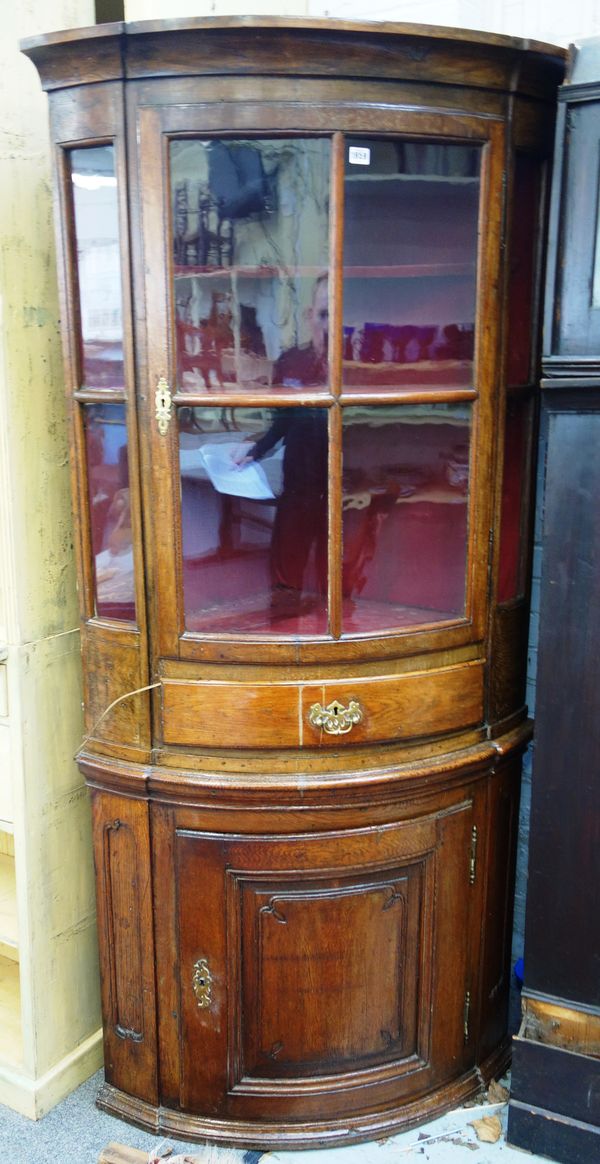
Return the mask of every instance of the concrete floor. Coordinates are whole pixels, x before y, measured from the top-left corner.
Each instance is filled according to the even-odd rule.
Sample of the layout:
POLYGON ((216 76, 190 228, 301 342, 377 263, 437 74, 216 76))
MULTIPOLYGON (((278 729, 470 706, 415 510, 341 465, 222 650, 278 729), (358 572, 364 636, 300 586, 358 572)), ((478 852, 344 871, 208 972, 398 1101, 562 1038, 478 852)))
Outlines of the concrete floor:
POLYGON ((404 1164, 514 1164, 543 1164, 546 1159, 511 1147, 506 1143, 504 1133, 495 1144, 481 1143, 470 1122, 488 1115, 498 1115, 505 1129, 506 1106, 484 1103, 459 1109, 421 1127, 383 1141, 325 1150, 269 1152, 231 1150, 204 1145, 185 1144, 169 1139, 158 1139, 98 1110, 95 1105, 96 1094, 102 1080, 99 1072, 38 1122, 33 1122, 0 1105, 0 1158, 12 1164, 96 1164, 101 1151, 111 1141, 150 1152, 167 1146, 173 1148, 169 1164, 182 1164, 183 1156, 191 1157, 195 1164, 261 1164, 404 1164))

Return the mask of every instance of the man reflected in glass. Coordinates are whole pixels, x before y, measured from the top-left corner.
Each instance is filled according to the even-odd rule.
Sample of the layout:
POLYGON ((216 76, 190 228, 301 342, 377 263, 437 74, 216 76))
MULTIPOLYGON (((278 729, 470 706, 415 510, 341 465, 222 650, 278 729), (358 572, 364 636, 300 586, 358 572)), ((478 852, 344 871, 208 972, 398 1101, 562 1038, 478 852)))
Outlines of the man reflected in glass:
MULTIPOLYGON (((234 454, 234 459, 241 469, 252 461, 259 461, 281 443, 283 447, 283 488, 277 502, 271 544, 272 609, 274 617, 300 614, 325 598, 327 590, 327 486, 328 468, 327 414, 324 408, 289 405, 276 408, 271 426, 253 445, 241 444, 234 454)), ((328 276, 324 273, 316 281, 308 314, 310 341, 287 350, 279 357, 274 370, 273 381, 287 389, 322 388, 328 381, 328 276)))

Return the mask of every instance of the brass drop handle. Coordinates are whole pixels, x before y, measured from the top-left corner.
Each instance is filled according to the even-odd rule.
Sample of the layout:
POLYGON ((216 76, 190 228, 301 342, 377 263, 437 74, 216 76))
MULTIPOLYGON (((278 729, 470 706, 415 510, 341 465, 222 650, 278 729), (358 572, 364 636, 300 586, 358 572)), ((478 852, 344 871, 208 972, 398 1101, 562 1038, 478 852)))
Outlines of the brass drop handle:
POLYGON ((209 968, 207 959, 203 958, 199 958, 194 965, 194 970, 192 982, 193 990, 197 1000, 198 1007, 204 1009, 210 1007, 212 1002, 212 976, 209 968))
POLYGON ((352 727, 362 721, 363 717, 362 709, 356 700, 351 699, 346 708, 338 700, 334 700, 324 708, 320 703, 313 704, 309 711, 309 721, 314 728, 322 728, 327 734, 335 735, 346 734, 351 731, 352 727))

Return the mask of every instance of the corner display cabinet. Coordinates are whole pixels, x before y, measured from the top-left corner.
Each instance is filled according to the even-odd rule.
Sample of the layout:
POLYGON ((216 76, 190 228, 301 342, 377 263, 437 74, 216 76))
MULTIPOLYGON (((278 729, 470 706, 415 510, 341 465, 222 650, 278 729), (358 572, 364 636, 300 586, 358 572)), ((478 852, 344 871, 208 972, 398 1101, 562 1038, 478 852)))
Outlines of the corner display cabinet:
POLYGON ((87 733, 79 758, 93 800, 106 1059, 102 1106, 155 1131, 263 1147, 324 1145, 382 1136, 464 1100, 506 1064, 513 864, 521 755, 528 738, 524 685, 539 276, 554 105, 565 54, 542 44, 437 28, 238 18, 104 26, 30 40, 24 45, 49 92, 56 165, 57 215, 79 566, 87 733))

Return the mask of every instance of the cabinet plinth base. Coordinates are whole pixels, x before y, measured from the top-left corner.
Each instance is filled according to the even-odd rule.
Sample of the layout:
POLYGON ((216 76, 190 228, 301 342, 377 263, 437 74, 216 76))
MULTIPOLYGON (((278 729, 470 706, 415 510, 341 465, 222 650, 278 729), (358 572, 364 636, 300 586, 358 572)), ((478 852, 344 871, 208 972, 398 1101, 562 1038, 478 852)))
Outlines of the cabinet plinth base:
POLYGON ((152 1133, 192 1141, 206 1141, 249 1149, 282 1150, 325 1148, 386 1138, 396 1133, 409 1130, 462 1104, 479 1093, 487 1083, 503 1074, 510 1062, 510 1048, 508 1041, 480 1068, 475 1068, 428 1095, 385 1111, 370 1112, 341 1120, 282 1122, 235 1122, 193 1116, 161 1106, 154 1106, 127 1094, 106 1083, 100 1089, 96 1102, 100 1109, 152 1133))

